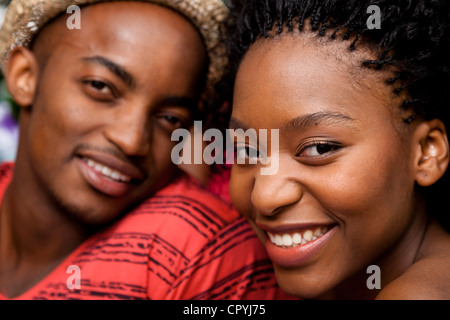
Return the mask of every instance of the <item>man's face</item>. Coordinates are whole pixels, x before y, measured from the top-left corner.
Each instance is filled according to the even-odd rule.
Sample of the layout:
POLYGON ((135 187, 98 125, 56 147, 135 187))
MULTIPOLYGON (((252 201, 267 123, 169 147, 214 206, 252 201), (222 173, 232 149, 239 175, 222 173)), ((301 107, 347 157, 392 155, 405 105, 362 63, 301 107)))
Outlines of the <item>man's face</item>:
POLYGON ((35 99, 29 111, 23 112, 21 145, 18 157, 21 163, 28 162, 30 178, 39 188, 43 196, 56 203, 82 223, 97 224, 109 221, 127 208, 145 199, 168 183, 176 171, 170 157, 172 147, 171 134, 175 128, 190 126, 192 110, 199 92, 199 84, 204 76, 206 55, 200 35, 186 19, 169 9, 152 4, 135 2, 113 2, 88 6, 82 9, 81 30, 69 30, 66 26, 67 15, 60 18, 44 29, 35 41, 33 50, 41 67, 35 99))

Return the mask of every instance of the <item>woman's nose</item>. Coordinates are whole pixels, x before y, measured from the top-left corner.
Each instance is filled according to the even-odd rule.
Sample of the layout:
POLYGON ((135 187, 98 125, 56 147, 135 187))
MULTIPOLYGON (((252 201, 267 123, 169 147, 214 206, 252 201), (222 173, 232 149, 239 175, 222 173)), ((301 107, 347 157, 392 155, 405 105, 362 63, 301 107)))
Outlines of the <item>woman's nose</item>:
POLYGON ((295 170, 287 163, 280 158, 279 169, 275 174, 269 175, 265 175, 258 173, 256 177, 251 196, 251 200, 254 207, 259 213, 266 215, 272 215, 276 213, 277 209, 294 204, 300 200, 303 194, 302 186, 295 176, 295 170))

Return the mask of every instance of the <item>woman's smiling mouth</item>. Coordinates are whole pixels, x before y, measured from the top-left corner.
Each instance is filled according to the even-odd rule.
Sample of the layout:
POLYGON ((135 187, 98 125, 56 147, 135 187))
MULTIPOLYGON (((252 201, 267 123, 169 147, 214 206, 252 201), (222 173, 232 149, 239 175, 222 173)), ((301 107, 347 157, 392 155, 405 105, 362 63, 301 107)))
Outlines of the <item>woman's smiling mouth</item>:
POLYGON ((321 250, 336 231, 336 225, 317 225, 313 227, 297 228, 297 230, 288 232, 284 231, 274 231, 276 230, 267 231, 266 246, 267 251, 270 258, 276 265, 289 268, 298 267, 312 260, 321 250))
POLYGON ((269 238, 271 242, 277 246, 285 248, 295 247, 301 245, 308 243, 317 239, 323 236, 330 228, 323 226, 325 227, 319 227, 313 228, 291 233, 275 233, 267 232, 269 238))

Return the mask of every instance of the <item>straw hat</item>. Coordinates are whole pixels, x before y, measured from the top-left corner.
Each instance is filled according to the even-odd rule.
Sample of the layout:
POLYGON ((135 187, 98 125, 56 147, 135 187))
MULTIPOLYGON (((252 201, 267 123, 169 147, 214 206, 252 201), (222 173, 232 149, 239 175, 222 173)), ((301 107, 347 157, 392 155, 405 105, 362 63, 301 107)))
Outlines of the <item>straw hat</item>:
MULTIPOLYGON (((68 7, 72 5, 77 5, 79 6, 103 2, 118 1, 116 0, 12 0, 8 8, 2 28, 0 30, 0 68, 5 71, 8 58, 10 51, 17 46, 21 46, 28 47, 31 43, 34 36, 52 19, 63 13, 66 13, 68 7)), ((221 36, 221 23, 227 16, 228 10, 221 0, 136 0, 162 5, 171 8, 186 17, 196 27, 203 38, 209 57, 209 68, 205 93, 206 97, 210 97, 213 92, 213 87, 223 74, 224 68, 227 62, 223 40, 221 36)))

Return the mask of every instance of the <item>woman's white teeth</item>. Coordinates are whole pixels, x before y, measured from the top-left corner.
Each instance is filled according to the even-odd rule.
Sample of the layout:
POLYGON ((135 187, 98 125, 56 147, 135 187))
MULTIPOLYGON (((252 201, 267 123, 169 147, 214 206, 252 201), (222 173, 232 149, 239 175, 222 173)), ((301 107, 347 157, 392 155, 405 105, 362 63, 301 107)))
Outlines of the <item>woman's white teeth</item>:
POLYGON ((310 241, 311 241, 313 236, 313 232, 310 230, 306 230, 308 231, 305 231, 302 238, 306 240, 305 241, 309 242, 310 241))
POLYGON ((301 244, 302 240, 302 236, 298 233, 294 233, 294 235, 292 237, 292 241, 293 243, 299 245, 297 244, 301 244))
POLYGON ((293 240, 291 236, 287 234, 284 234, 282 237, 283 245, 286 246, 291 246, 293 244, 293 240))
POLYGON ((90 159, 85 159, 85 160, 89 167, 91 167, 96 171, 100 173, 106 177, 110 178, 110 179, 122 182, 128 182, 132 179, 131 178, 116 171, 106 166, 96 162, 94 160, 90 159))
POLYGON ((329 229, 325 227, 321 227, 323 228, 319 228, 312 230, 306 230, 302 232, 297 232, 289 234, 288 233, 280 234, 275 234, 268 232, 269 239, 276 245, 282 247, 294 247, 300 245, 305 244, 311 241, 313 241, 324 235, 329 229))

